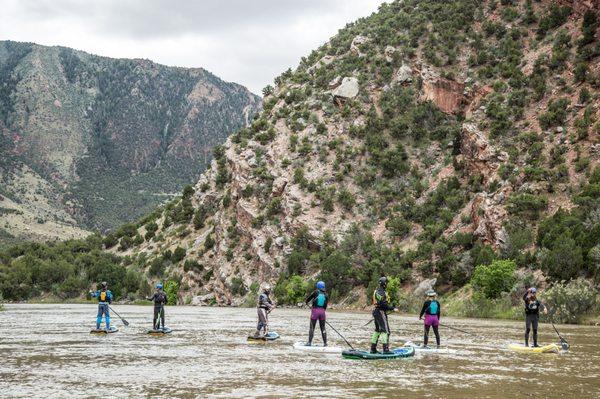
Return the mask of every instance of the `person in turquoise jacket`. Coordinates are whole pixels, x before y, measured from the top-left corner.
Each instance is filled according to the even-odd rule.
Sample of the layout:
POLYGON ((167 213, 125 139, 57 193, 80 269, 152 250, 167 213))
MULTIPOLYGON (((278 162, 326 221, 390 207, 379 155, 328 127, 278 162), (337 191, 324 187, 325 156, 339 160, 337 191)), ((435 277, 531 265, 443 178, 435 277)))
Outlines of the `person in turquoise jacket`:
POLYGON ((103 315, 105 318, 106 331, 110 331, 110 321, 109 304, 112 303, 113 297, 112 291, 108 290, 108 286, 107 282, 101 282, 101 289, 94 292, 90 290, 90 295, 94 298, 98 298, 98 311, 96 321, 96 330, 100 330, 101 321, 103 315))

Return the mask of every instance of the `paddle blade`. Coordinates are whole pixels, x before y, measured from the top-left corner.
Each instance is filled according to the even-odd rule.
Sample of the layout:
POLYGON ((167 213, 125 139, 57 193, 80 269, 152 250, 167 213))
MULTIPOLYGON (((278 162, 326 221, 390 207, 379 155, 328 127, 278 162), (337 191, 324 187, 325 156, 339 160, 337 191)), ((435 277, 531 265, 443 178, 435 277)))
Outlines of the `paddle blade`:
POLYGON ((122 321, 125 326, 129 326, 130 323, 124 319, 122 319, 122 321))
POLYGON ((561 337, 561 342, 560 344, 563 350, 565 351, 569 350, 570 347, 568 343, 565 339, 561 337))

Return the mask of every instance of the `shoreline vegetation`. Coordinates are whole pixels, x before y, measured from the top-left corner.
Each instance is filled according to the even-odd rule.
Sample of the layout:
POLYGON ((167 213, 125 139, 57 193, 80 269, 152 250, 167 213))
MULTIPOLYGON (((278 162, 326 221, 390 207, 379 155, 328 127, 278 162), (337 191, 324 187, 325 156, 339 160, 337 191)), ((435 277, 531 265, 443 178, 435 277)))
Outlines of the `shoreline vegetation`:
MULTIPOLYGON (((475 305, 472 299, 465 299, 465 291, 470 291, 470 286, 467 290, 459 290, 440 299, 444 317, 450 317, 464 319, 482 319, 518 321, 524 319, 523 307, 521 303, 513 305, 505 298, 495 301, 479 302, 475 305)), ((557 321, 550 315, 540 314, 540 322, 544 323, 569 324, 595 326, 600 326, 600 307, 596 307, 593 311, 589 311, 577 318, 576 323, 559 317, 557 321)), ((6 304, 39 304, 50 305, 55 304, 96 305, 95 301, 82 298, 72 298, 64 300, 54 296, 45 296, 22 301, 5 301, 6 304)), ((398 316, 418 316, 422 300, 414 296, 409 302, 405 301, 399 304, 398 316)), ((361 306, 359 302, 349 305, 331 304, 329 309, 333 312, 359 313, 370 314, 370 306, 361 306)), ((240 308, 252 309, 254 305, 249 300, 237 305, 227 305, 209 304, 195 305, 188 302, 170 306, 213 307, 240 308)), ((151 301, 137 299, 132 301, 124 300, 115 301, 113 305, 140 306, 153 306, 151 301)), ((295 305, 291 304, 278 305, 278 308, 308 310, 306 305, 299 303, 295 305)), ((5 310, 0 302, 0 311, 5 310)))

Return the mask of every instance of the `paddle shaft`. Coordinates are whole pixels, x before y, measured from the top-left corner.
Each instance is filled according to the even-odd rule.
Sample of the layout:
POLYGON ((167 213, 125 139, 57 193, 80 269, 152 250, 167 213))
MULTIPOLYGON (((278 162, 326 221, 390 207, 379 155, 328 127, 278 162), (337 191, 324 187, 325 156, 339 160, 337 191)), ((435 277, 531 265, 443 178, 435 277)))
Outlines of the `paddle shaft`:
POLYGON ((551 321, 551 325, 552 325, 560 340, 562 345, 563 343, 567 345, 567 350, 568 348, 568 343, 561 335, 555 326, 552 320, 551 321))
POLYGON ((355 348, 347 341, 345 337, 334 328, 330 323, 325 320, 325 323, 342 338, 349 347, 353 350, 355 350, 355 348))
POLYGON ((117 315, 121 320, 125 326, 128 326, 129 324, 129 322, 128 322, 121 316, 115 311, 114 310, 110 305, 108 305, 109 309, 117 315))
POLYGON ((455 330, 469 335, 476 336, 478 336, 470 332, 453 327, 445 324, 441 324, 440 322, 440 326, 455 330))

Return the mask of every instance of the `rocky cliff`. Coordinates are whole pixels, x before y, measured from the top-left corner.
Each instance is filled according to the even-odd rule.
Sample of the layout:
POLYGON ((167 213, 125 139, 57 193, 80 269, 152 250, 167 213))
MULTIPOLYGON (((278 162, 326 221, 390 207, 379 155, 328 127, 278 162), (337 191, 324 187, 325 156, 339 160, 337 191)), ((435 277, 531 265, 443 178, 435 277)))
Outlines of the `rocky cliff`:
POLYGON ((33 44, 2 41, 0 46, 0 133, 2 161, 0 165, 0 230, 4 236, 44 239, 85 234, 83 230, 112 228, 146 213, 183 187, 184 183, 196 179, 209 163, 213 146, 222 143, 229 133, 247 125, 260 107, 260 99, 241 86, 223 81, 201 68, 189 69, 162 66, 146 60, 109 59, 62 47, 46 47, 33 44))
POLYGON ((600 69, 597 12, 593 2, 513 1, 405 1, 383 4, 377 13, 348 25, 323 46, 302 60, 297 68, 276 78, 274 86, 265 88, 264 109, 250 127, 241 129, 216 150, 211 166, 193 188, 137 225, 138 229, 110 239, 110 250, 126 256, 150 277, 180 280, 184 299, 196 303, 239 303, 263 281, 273 282, 282 301, 313 278, 326 278, 335 300, 356 300, 381 272, 409 285, 434 278, 442 290, 460 286, 469 280, 474 267, 493 257, 514 258, 521 268, 541 268, 552 278, 560 278, 552 264, 570 271, 564 277, 593 274, 599 235, 597 191, 600 69), (139 237, 137 246, 114 247, 116 239, 128 239, 139 237), (547 237, 554 234, 570 236, 560 247, 547 237), (577 253, 577 261, 559 260, 558 254, 577 253), (591 230, 587 239, 578 233, 585 224, 591 230))

